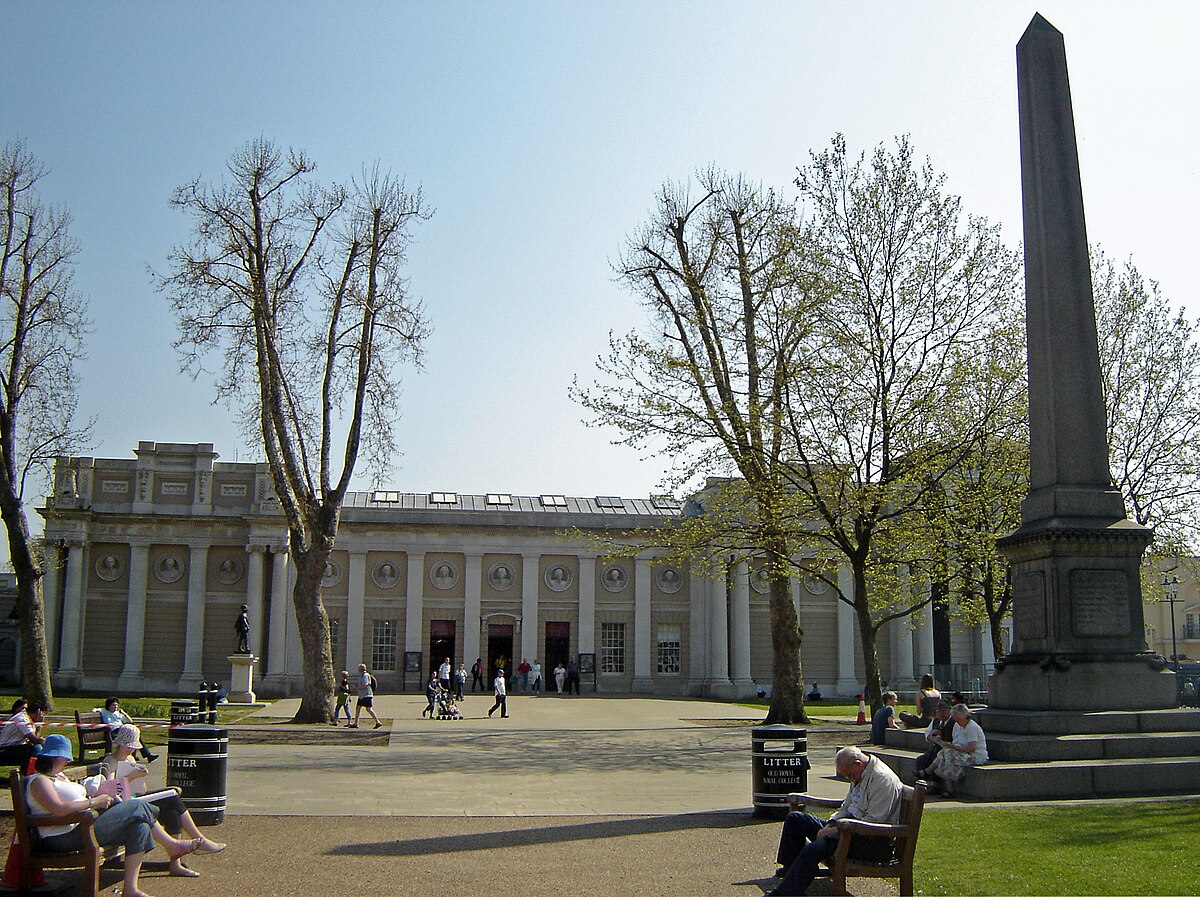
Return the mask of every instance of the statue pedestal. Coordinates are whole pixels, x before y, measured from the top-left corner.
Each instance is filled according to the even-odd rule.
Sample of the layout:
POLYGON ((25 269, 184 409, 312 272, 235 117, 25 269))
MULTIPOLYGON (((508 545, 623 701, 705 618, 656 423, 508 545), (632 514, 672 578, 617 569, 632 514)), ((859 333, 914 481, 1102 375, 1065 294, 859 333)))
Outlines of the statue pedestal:
POLYGON ((227 696, 228 703, 243 704, 256 703, 256 697, 253 690, 253 666, 257 659, 255 655, 238 653, 227 656, 231 666, 231 686, 227 696))

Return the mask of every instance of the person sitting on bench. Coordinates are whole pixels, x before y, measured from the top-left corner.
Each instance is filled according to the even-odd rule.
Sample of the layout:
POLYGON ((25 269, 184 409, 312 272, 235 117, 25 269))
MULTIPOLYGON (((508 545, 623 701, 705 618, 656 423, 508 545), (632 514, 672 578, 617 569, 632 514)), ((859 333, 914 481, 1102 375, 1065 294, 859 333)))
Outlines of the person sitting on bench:
POLYGON ((11 718, 5 722, 0 733, 0 765, 17 765, 24 774, 29 761, 35 754, 44 741, 39 732, 46 708, 35 702, 27 705, 23 699, 18 699, 14 704, 11 718))
MULTIPOLYGON (((802 812, 791 812, 785 819, 777 855, 780 866, 776 873, 784 878, 767 896, 803 895, 815 877, 820 862, 836 853, 841 835, 834 824, 838 819, 856 819, 868 822, 894 825, 899 823, 903 785, 895 773, 878 758, 864 754, 858 747, 844 747, 837 753, 835 761, 838 775, 850 779, 852 786, 840 808, 827 820, 802 812)), ((891 838, 856 838, 850 845, 851 856, 870 861, 883 861, 892 851, 891 838)))

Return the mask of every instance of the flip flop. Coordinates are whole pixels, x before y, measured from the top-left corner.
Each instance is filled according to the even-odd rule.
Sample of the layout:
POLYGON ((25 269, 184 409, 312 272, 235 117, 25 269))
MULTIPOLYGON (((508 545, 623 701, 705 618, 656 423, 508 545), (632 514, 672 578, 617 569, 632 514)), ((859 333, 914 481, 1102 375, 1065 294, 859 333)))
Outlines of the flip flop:
POLYGON ((169 875, 175 877, 180 877, 195 878, 200 876, 199 872, 186 866, 181 863, 179 866, 172 866, 169 870, 169 875))

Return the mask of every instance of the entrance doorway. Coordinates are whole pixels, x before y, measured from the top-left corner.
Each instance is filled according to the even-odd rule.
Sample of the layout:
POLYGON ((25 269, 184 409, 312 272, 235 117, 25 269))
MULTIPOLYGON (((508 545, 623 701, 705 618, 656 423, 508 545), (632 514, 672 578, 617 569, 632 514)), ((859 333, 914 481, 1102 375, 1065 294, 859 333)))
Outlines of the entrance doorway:
POLYGON ((446 658, 450 658, 452 672, 456 667, 456 623, 452 620, 432 620, 428 659, 429 668, 428 673, 431 675, 436 672, 441 664, 446 658))
POLYGON ((543 668, 543 689, 547 692, 556 690, 556 683, 554 672, 559 663, 566 667, 570 657, 570 622, 557 621, 547 621, 545 625, 545 650, 543 668))
POLYGON ((514 643, 514 624, 488 624, 487 639, 487 667, 486 676, 489 689, 498 669, 504 669, 507 679, 512 676, 512 662, 514 643))

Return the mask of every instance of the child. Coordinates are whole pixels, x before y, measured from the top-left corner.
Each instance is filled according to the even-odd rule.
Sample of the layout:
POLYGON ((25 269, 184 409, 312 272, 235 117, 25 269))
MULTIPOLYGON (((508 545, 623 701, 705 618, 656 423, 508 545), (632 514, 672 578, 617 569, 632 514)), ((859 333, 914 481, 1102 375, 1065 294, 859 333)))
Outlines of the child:
POLYGON ((336 727, 339 725, 339 714, 344 710, 348 725, 352 720, 348 705, 352 689, 350 684, 348 671, 344 670, 341 673, 341 679, 339 684, 337 702, 335 708, 332 725, 336 727))

